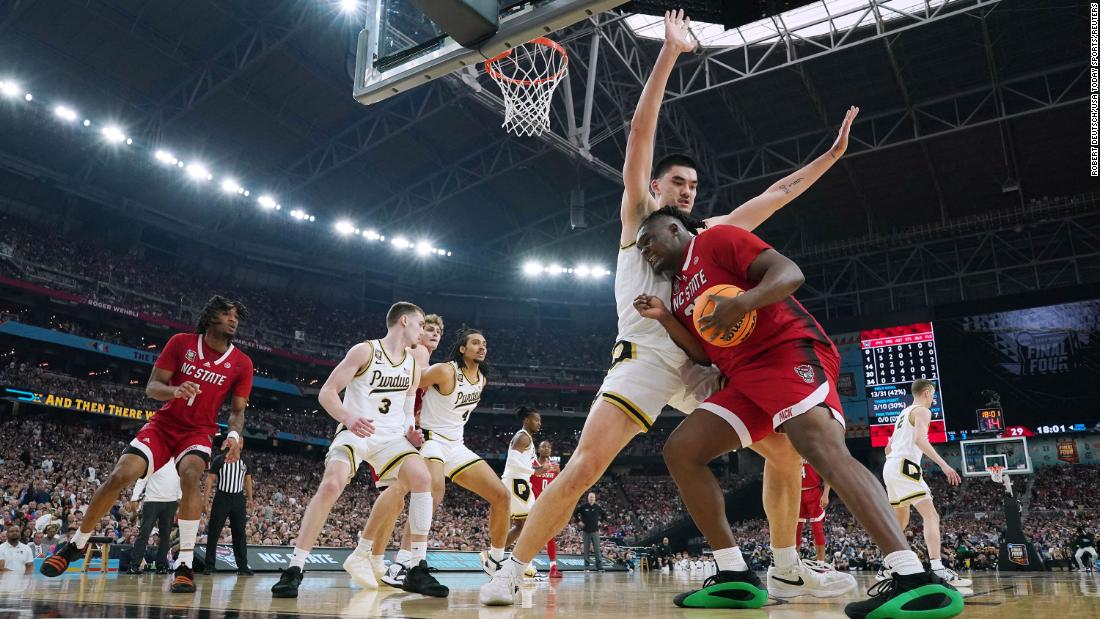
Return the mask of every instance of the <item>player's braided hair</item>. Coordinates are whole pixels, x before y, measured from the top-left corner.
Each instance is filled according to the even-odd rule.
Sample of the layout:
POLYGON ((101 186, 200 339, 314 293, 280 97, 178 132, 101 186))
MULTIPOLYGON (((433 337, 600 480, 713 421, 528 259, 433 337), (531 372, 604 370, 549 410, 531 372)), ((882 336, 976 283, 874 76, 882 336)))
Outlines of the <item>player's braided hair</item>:
MULTIPOLYGON (((475 334, 485 335, 481 330, 463 325, 456 334, 454 342, 452 346, 451 359, 458 364, 459 368, 463 368, 465 361, 461 348, 466 346, 468 337, 475 334)), ((488 364, 483 362, 478 365, 481 373, 488 377, 488 364)))
POLYGON ((527 417, 533 414, 537 414, 539 412, 536 408, 524 405, 521 405, 516 408, 514 412, 517 417, 522 424, 525 421, 527 417))
POLYGON ((201 334, 205 333, 211 324, 216 321, 219 315, 235 308, 239 319, 243 320, 248 317, 248 311, 244 305, 239 301, 231 300, 220 295, 214 295, 207 303, 200 314, 196 330, 196 332, 201 334))
POLYGON ((639 228, 645 227, 649 223, 658 219, 667 217, 672 218, 680 222, 691 234, 696 235, 702 230, 707 228, 707 224, 702 220, 694 217, 675 206, 670 205, 661 208, 647 215, 642 221, 639 228))

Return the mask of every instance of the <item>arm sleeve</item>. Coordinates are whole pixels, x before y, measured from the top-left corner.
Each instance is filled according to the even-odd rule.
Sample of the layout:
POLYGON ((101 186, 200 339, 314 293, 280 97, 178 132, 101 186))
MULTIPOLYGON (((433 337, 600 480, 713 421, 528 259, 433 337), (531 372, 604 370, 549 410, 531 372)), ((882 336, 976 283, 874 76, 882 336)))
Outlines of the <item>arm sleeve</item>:
POLYGON ((752 233, 735 226, 720 225, 706 231, 700 235, 698 242, 702 242, 701 254, 715 261, 719 265, 743 280, 748 280, 747 272, 749 267, 759 254, 766 250, 771 249, 771 246, 752 233))
POLYGON ((163 369, 174 373, 179 367, 181 358, 184 350, 186 349, 185 334, 175 334, 167 343, 154 364, 156 368, 163 369))
POLYGON ((233 388, 233 395, 237 397, 249 398, 253 383, 253 365, 251 359, 245 356, 246 361, 233 388))

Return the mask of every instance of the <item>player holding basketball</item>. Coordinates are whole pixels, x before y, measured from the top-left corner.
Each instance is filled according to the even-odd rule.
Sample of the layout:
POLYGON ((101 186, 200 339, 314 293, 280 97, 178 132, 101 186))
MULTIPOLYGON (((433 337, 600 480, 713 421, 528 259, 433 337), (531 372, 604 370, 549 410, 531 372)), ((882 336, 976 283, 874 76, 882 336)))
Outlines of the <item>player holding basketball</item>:
POLYGON ((671 206, 648 215, 639 228, 637 246, 654 271, 674 276, 671 310, 658 298, 643 294, 634 302, 640 314, 657 321, 697 364, 714 363, 730 381, 677 426, 664 447, 664 459, 696 524, 713 548, 719 572, 707 580, 703 588, 676 596, 676 605, 687 607, 759 608, 767 601, 767 593, 754 573, 733 563, 738 554, 726 515, 722 490, 707 464, 718 456, 783 431, 797 450, 834 488, 885 554, 884 562, 895 576, 872 587, 870 600, 848 604, 844 610, 850 618, 878 617, 936 619, 958 615, 964 607, 961 595, 933 572, 926 572, 893 518, 886 496, 874 476, 848 453, 836 381, 840 359, 836 348, 813 317, 791 295, 805 280, 797 266, 751 233, 731 225, 700 231, 704 224, 671 206), (699 330, 725 335, 739 329, 744 318, 755 311, 755 329, 744 341, 727 344, 718 337, 704 339, 699 330), (716 306, 695 327, 693 312, 696 304, 711 302, 716 306), (708 291, 724 283, 744 290, 739 295, 717 296, 708 291))
POLYGON ((809 463, 803 460, 802 465, 802 485, 800 511, 796 537, 799 546, 801 545, 803 528, 804 523, 810 523, 814 541, 816 563, 810 565, 811 569, 827 562, 826 557, 826 540, 824 530, 825 509, 828 505, 831 488, 820 476, 809 463))
MULTIPOLYGON (((531 484, 536 503, 547 485, 552 482, 560 471, 560 465, 552 456, 552 445, 547 439, 539 443, 537 455, 533 463, 534 471, 531 476, 531 484)), ((556 562, 557 554, 556 537, 551 537, 546 546, 550 565, 549 578, 562 578, 562 573, 558 570, 556 562)))
POLYGON ((217 421, 218 413, 226 398, 232 395, 227 437, 222 446, 227 462, 235 462, 241 455, 244 415, 253 382, 253 365, 250 358, 231 343, 241 320, 248 316, 242 303, 216 295, 209 300, 200 316, 196 333, 179 333, 170 338, 156 361, 146 389, 149 398, 166 402, 142 428, 121 456, 107 480, 95 492, 78 531, 71 540, 43 562, 40 571, 45 576, 54 577, 65 573, 69 563, 81 556, 95 526, 114 504, 122 490, 141 478, 147 478, 173 459, 180 476, 181 498, 178 514, 180 548, 171 592, 194 593, 193 553, 202 507, 200 480, 211 454, 212 438, 218 430, 217 421))
MULTIPOLYGON (((413 303, 397 302, 387 312, 387 335, 382 339, 363 342, 352 347, 326 380, 318 396, 319 403, 339 424, 327 455, 323 477, 303 516, 290 564, 272 588, 273 598, 296 598, 303 578, 304 565, 333 506, 364 460, 383 478, 393 470, 410 490, 409 510, 415 562, 403 584, 403 590, 443 598, 450 592, 429 573, 426 560, 427 537, 432 519, 431 476, 416 447, 422 439, 415 427, 413 409, 419 374, 411 348, 416 346, 422 331, 424 312, 413 303)), ((371 539, 385 524, 384 517, 390 514, 371 514, 364 537, 371 539)))
MULTIPOLYGON (((942 558, 940 517, 933 503, 931 492, 924 478, 921 463, 922 456, 926 456, 944 472, 950 485, 961 484, 961 477, 933 448, 927 437, 932 414, 930 409, 934 400, 936 389, 931 381, 919 378, 910 386, 914 404, 901 411, 894 424, 894 429, 886 448, 887 457, 883 470, 883 477, 890 502, 902 531, 908 526, 911 505, 920 514, 924 527, 924 537, 932 570, 943 579, 954 586, 970 587, 971 580, 960 578, 957 573, 943 566, 942 558)), ((887 578, 885 567, 879 578, 887 578)))
MULTIPOLYGON (((641 219, 665 205, 691 212, 699 181, 693 159, 677 154, 666 156, 653 166, 655 132, 665 87, 679 54, 692 51, 698 43, 688 29, 690 22, 680 13, 665 13, 665 41, 635 111, 627 143, 621 216, 622 226, 616 272, 615 290, 619 331, 612 355, 613 361, 587 419, 576 450, 555 482, 534 506, 512 552, 511 565, 481 589, 480 600, 487 605, 512 604, 523 570, 542 546, 566 525, 581 495, 599 479, 615 457, 640 432, 648 431, 666 404, 686 412, 694 409, 697 403, 718 389, 718 372, 695 366, 657 323, 641 318, 633 308, 634 298, 642 292, 669 299, 670 283, 647 267, 634 242, 641 219)), ((854 578, 843 573, 818 574, 799 563, 794 537, 799 504, 800 458, 785 437, 777 435, 753 444, 752 448, 766 457, 764 507, 771 523, 772 545, 777 567, 790 576, 786 591, 791 596, 814 592, 836 595, 854 587, 854 578)), ((752 230, 815 183, 846 152, 849 130, 859 108, 849 109, 837 139, 828 152, 729 213, 709 220, 712 225, 726 224, 752 230)))
MULTIPOLYGON (((501 480, 510 493, 510 509, 511 527, 508 533, 506 545, 510 545, 520 534, 534 499, 531 486, 531 477, 534 472, 535 452, 534 435, 541 430, 541 415, 535 408, 527 406, 520 406, 514 411, 522 426, 510 441, 504 470, 501 480)), ((532 577, 538 574, 532 563, 528 565, 524 575, 532 577)))
MULTIPOLYGON (((376 488, 384 489, 374 504, 371 513, 385 523, 371 539, 365 526, 359 537, 355 551, 345 560, 343 567, 359 585, 366 589, 377 589, 379 580, 401 589, 408 568, 412 566, 412 540, 407 519, 403 531, 402 544, 393 566, 393 578, 386 579, 387 569, 384 562, 384 552, 392 537, 396 521, 405 506, 405 498, 410 489, 397 477, 396 470, 392 469, 383 478, 379 478, 373 467, 371 471, 376 488), (402 565, 406 571, 397 572, 402 565)), ((442 318, 436 314, 429 314, 424 318, 423 330, 417 346, 411 350, 418 368, 429 368, 431 354, 435 351, 442 337, 444 327, 442 318)), ((414 408, 414 418, 418 427, 424 389, 422 382, 416 392, 414 408)))

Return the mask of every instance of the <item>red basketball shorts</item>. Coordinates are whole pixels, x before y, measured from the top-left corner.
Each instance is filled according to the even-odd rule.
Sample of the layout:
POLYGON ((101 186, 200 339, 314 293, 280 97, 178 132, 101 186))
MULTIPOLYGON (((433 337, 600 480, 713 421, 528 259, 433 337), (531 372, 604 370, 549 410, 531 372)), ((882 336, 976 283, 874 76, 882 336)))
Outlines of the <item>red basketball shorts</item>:
POLYGON ((140 452, 146 459, 149 464, 146 477, 158 470, 174 457, 177 461, 189 453, 194 453, 208 462, 211 454, 213 434, 208 430, 189 429, 159 424, 150 419, 141 429, 129 445, 129 450, 140 452))
POLYGON ((821 508, 820 504, 823 488, 818 487, 810 489, 803 490, 801 494, 801 498, 799 518, 800 522, 812 522, 824 519, 825 515, 825 511, 821 508))

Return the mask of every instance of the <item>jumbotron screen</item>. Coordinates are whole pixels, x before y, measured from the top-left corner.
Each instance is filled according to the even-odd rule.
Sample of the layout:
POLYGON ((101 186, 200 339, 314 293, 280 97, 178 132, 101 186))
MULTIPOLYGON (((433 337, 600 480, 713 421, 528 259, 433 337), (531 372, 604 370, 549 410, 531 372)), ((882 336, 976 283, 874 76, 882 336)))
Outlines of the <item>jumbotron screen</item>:
POLYGON ((931 408, 932 418, 929 430, 929 440, 934 443, 948 441, 940 388, 940 378, 933 326, 928 322, 896 327, 861 331, 861 339, 871 440, 873 447, 886 447, 899 413, 912 403, 910 387, 913 381, 923 378, 935 383, 937 392, 931 408))

